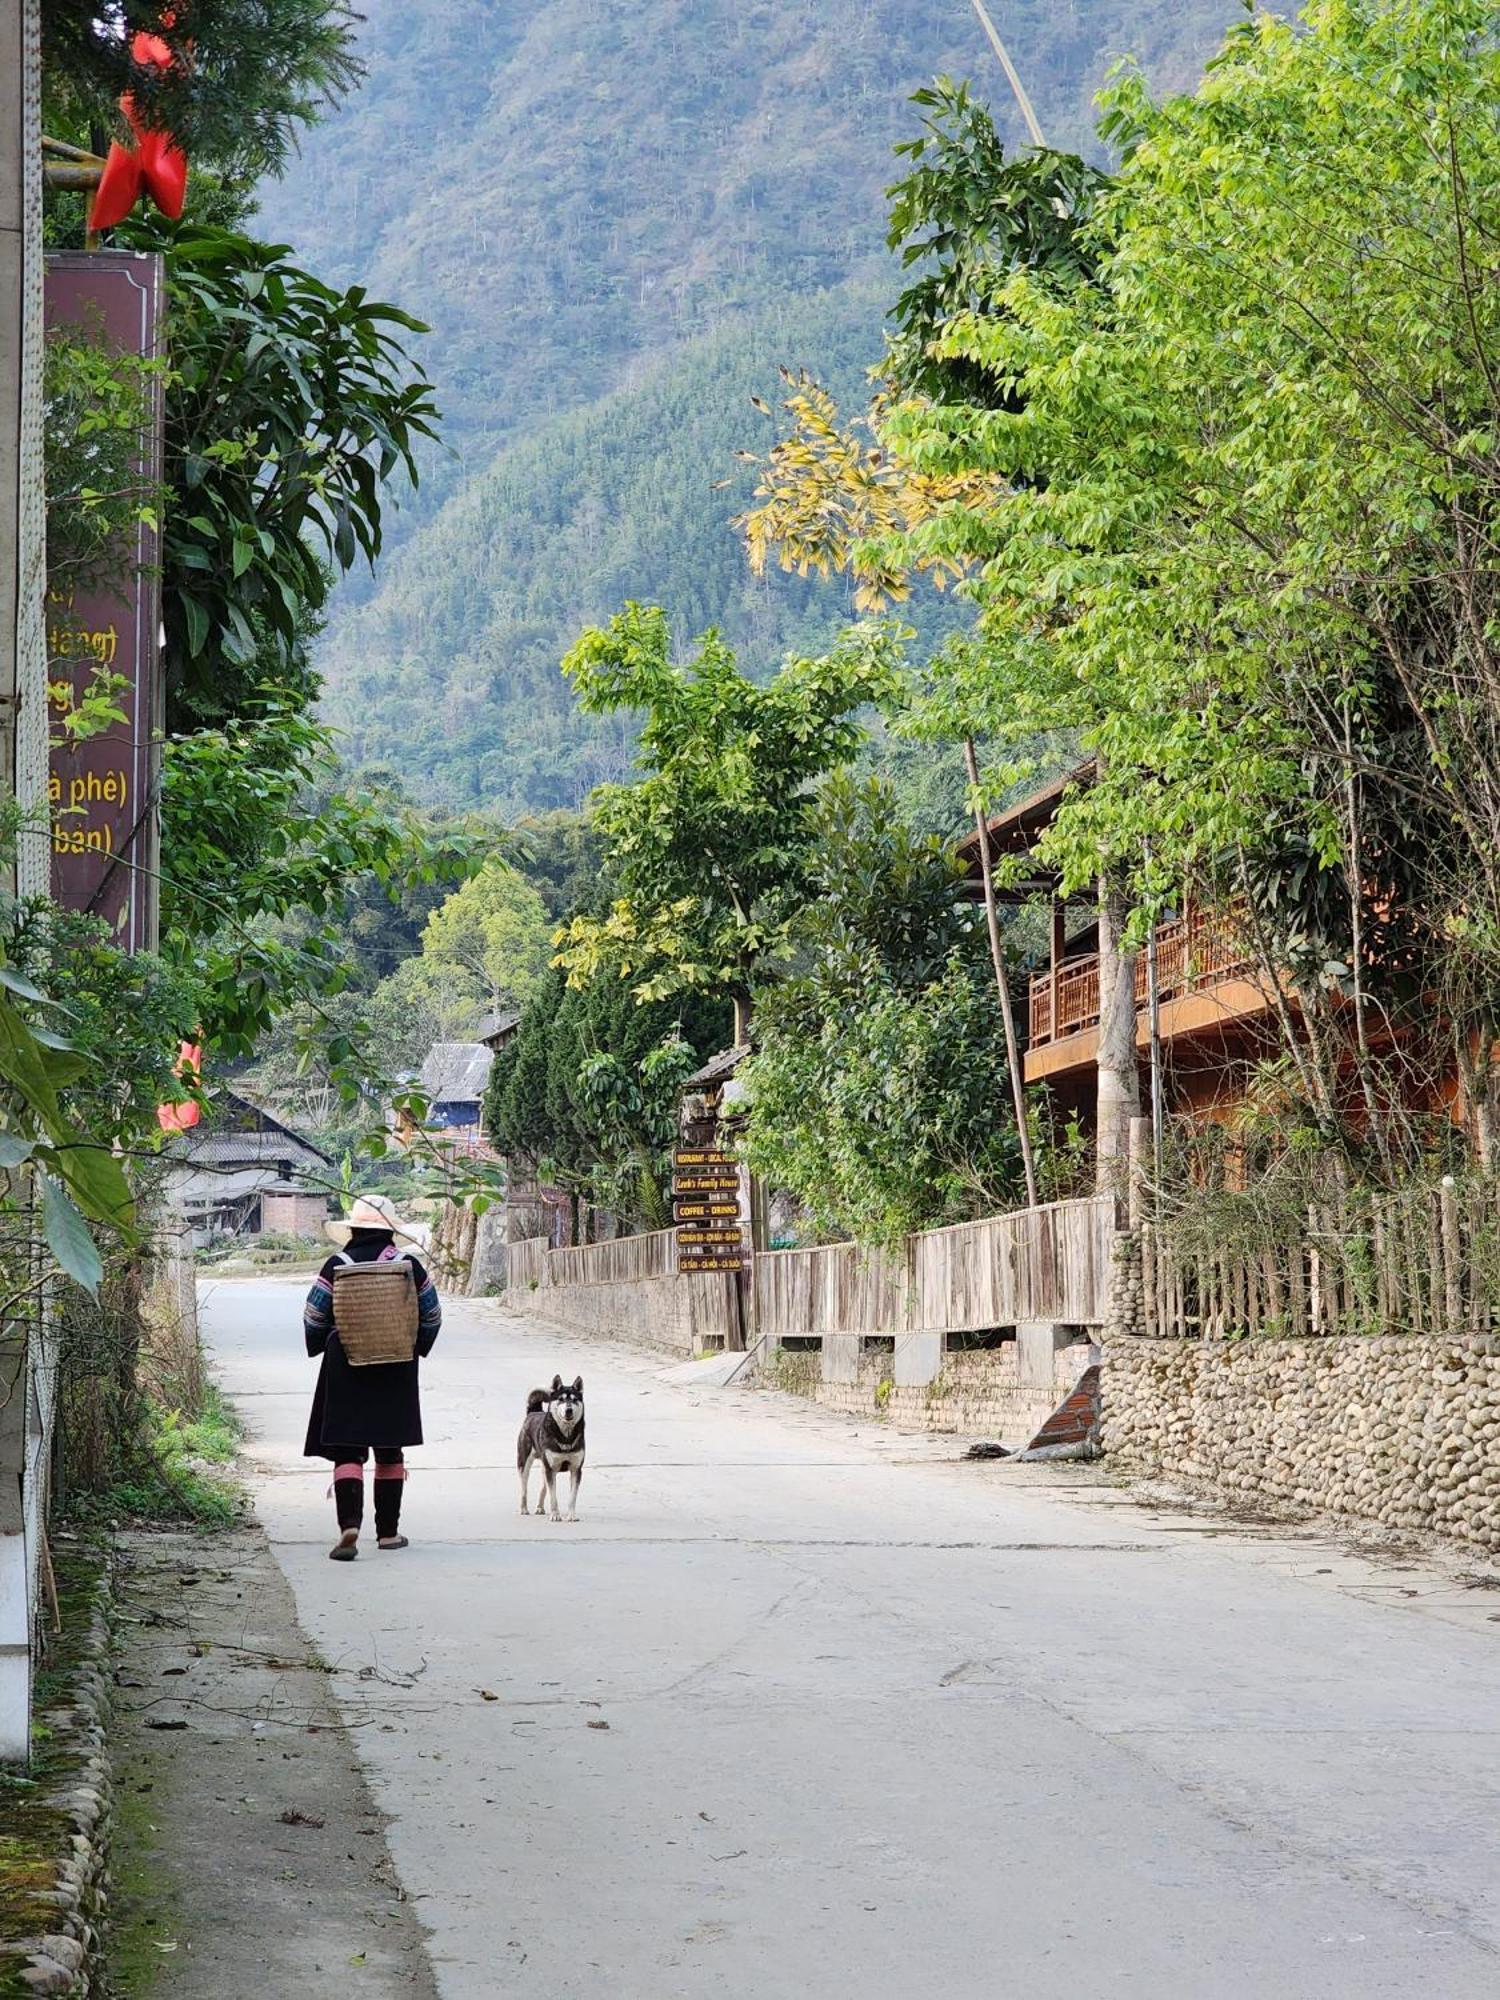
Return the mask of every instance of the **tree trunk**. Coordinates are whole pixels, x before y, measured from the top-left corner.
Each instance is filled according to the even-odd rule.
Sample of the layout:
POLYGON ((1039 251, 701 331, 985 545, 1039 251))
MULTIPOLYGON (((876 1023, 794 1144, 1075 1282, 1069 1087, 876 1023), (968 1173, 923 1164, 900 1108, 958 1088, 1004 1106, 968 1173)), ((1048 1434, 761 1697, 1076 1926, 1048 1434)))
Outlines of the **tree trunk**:
POLYGON ((1452 1030, 1465 1122, 1476 1165, 1486 1174, 1492 1172, 1500 1155, 1497 1133, 1494 1068, 1490 1058, 1497 1031, 1494 1023, 1482 1018, 1477 1034, 1461 1017, 1452 1030))
POLYGON ((748 989, 740 989, 733 992, 734 1024, 734 1046, 741 1049, 750 1045, 751 997, 748 989))
POLYGON ((1119 943, 1130 913, 1123 890, 1106 878, 1101 881, 1099 907, 1099 989, 1100 1015, 1097 1064, 1096 1184, 1099 1191, 1124 1196, 1127 1186, 1131 1119, 1140 1115, 1140 1086, 1136 1048, 1135 953, 1121 951, 1119 943))

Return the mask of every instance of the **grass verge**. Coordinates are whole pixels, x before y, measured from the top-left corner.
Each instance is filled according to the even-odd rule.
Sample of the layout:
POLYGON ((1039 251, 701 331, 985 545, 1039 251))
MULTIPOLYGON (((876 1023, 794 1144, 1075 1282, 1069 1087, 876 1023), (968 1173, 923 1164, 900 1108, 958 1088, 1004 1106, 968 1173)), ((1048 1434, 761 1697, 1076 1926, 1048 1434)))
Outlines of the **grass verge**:
POLYGON ((242 1432, 237 1419, 217 1388, 210 1383, 204 1393, 201 1413, 194 1419, 154 1398, 145 1398, 142 1423, 132 1445, 130 1469, 99 1494, 75 1496, 69 1514, 84 1523, 129 1521, 148 1524, 189 1523, 208 1531, 230 1527, 244 1515, 244 1492, 229 1470, 236 1456, 242 1432))

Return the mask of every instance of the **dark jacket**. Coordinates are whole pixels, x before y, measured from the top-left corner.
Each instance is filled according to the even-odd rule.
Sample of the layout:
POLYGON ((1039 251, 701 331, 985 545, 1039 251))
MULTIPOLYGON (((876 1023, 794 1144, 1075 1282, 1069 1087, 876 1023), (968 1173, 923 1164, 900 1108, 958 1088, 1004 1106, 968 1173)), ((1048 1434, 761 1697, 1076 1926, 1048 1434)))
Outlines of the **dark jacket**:
MULTIPOLYGON (((441 1303, 430 1276, 414 1258, 409 1258, 418 1288, 419 1320, 416 1357, 411 1362, 350 1367, 332 1325, 333 1275, 341 1260, 335 1255, 326 1261, 309 1292, 303 1317, 307 1352, 322 1357, 304 1450, 306 1457, 323 1457, 337 1463, 344 1447, 403 1447, 422 1443, 418 1361, 431 1351, 441 1326, 441 1303)), ((375 1261, 389 1246, 389 1236, 355 1234, 346 1252, 355 1262, 375 1261)))

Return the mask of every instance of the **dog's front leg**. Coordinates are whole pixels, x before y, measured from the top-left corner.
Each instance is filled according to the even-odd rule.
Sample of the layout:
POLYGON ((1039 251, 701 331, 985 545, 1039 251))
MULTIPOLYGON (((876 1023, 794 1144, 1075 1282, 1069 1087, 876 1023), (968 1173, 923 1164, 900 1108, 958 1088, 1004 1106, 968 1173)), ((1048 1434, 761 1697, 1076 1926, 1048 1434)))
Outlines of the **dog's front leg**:
POLYGON ((547 1460, 543 1460, 546 1484, 546 1501, 550 1519, 554 1522, 560 1522, 562 1518, 558 1501, 556 1468, 547 1460))
POLYGON ((573 1460, 570 1465, 571 1481, 567 1519, 573 1523, 578 1519, 577 1506, 582 1474, 582 1465, 580 1460, 573 1460))

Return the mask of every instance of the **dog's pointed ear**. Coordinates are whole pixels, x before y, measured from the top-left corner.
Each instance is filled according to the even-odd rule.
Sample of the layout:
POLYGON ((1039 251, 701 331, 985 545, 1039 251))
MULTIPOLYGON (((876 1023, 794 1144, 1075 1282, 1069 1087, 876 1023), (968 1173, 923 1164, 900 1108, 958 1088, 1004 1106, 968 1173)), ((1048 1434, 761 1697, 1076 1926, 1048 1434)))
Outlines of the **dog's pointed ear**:
POLYGON ((555 1374, 553 1379, 552 1390, 553 1395, 557 1394, 563 1389, 564 1385, 560 1374, 555 1374))
POLYGON ((581 1398, 583 1393, 583 1379, 580 1374, 576 1379, 574 1385, 574 1393, 581 1398))

